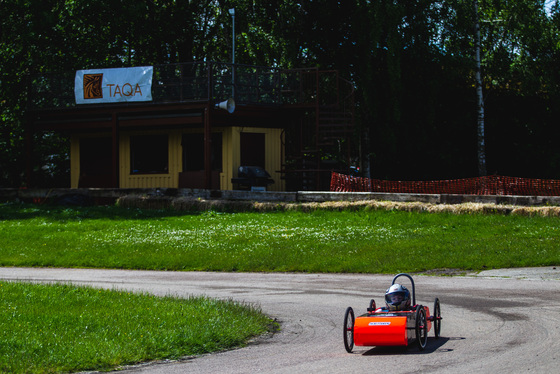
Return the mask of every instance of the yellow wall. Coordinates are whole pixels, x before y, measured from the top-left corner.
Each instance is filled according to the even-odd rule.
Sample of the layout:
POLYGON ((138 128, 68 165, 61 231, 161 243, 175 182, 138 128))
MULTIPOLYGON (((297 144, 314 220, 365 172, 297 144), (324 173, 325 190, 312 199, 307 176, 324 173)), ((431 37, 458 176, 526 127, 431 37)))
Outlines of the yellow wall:
MULTIPOLYGON (((280 172, 283 163, 282 140, 283 133, 281 129, 274 129, 239 127, 228 127, 226 128, 214 128, 212 132, 222 132, 222 141, 223 145, 222 156, 223 171, 220 175, 220 189, 225 190, 234 189, 230 179, 237 176, 237 171, 240 165, 240 136, 242 132, 265 133, 265 149, 266 155, 265 168, 271 175, 275 182, 267 188, 271 191, 284 191, 285 185, 280 172)), ((153 174, 131 175, 130 170, 130 137, 136 135, 162 134, 162 132, 151 131, 133 132, 121 132, 119 147, 119 188, 178 188, 178 176, 182 169, 182 155, 181 138, 184 133, 202 132, 201 129, 189 129, 168 131, 169 137, 169 145, 168 149, 169 155, 168 174, 153 174)), ((79 144, 80 136, 74 135, 71 139, 71 188, 78 188, 80 171, 79 144)), ((84 137, 89 135, 80 135, 84 137)))

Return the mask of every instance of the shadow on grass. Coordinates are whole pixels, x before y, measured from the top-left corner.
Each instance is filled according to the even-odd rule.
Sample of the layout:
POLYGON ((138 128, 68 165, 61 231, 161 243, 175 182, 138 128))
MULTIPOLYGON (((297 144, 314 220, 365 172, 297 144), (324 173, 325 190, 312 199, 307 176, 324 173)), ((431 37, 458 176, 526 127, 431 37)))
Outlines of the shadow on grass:
POLYGON ((51 221, 67 221, 89 219, 137 220, 153 219, 191 215, 202 215, 209 214, 209 212, 199 211, 180 211, 169 209, 161 209, 157 210, 153 209, 124 208, 116 206, 66 206, 46 204, 42 205, 23 203, 0 203, 0 220, 23 220, 41 218, 45 218, 51 221))

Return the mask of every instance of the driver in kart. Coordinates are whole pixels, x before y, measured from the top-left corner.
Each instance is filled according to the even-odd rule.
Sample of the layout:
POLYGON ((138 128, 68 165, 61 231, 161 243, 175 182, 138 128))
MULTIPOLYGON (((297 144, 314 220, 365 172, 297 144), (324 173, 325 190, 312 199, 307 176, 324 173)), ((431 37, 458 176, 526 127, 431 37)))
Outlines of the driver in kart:
POLYGON ((386 291, 385 295, 386 307, 388 311, 403 311, 410 310, 411 306, 410 293, 407 288, 399 284, 394 284, 386 291))

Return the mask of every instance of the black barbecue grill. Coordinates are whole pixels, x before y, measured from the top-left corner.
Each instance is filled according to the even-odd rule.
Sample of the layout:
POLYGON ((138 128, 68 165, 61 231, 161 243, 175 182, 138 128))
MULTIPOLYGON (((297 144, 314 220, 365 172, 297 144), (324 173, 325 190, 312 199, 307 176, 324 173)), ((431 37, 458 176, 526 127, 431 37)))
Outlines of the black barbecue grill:
POLYGON ((264 168, 257 166, 240 166, 238 170, 238 177, 230 179, 233 185, 238 185, 240 189, 251 189, 254 187, 266 187, 274 182, 270 175, 264 168))

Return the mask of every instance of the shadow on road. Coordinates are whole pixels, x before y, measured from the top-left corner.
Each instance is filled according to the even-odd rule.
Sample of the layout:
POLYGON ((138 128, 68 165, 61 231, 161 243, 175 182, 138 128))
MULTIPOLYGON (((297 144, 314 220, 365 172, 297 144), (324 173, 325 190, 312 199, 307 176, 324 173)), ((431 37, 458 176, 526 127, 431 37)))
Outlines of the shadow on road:
POLYGON ((466 338, 456 337, 440 337, 439 339, 429 338, 425 349, 422 351, 419 350, 415 342, 413 342, 410 346, 406 347, 399 346, 397 347, 375 347, 368 350, 362 353, 363 356, 397 355, 406 354, 429 354, 433 353, 437 351, 442 352, 449 352, 454 350, 450 349, 441 348, 450 340, 463 340, 466 338))

